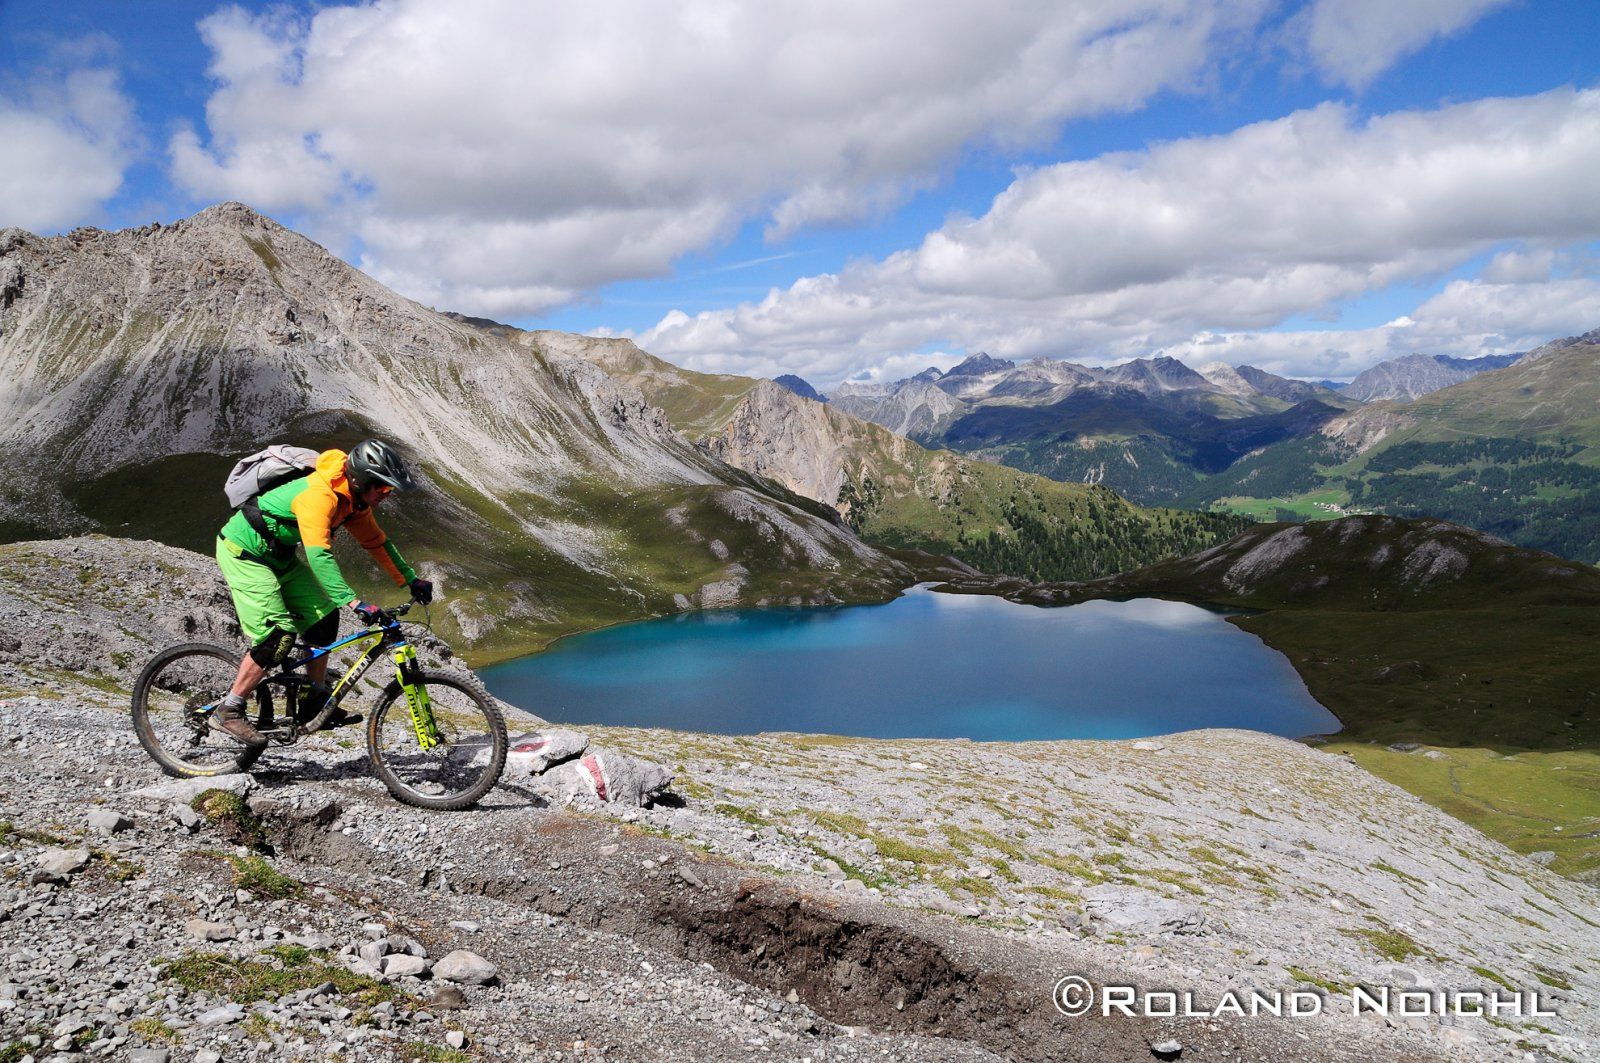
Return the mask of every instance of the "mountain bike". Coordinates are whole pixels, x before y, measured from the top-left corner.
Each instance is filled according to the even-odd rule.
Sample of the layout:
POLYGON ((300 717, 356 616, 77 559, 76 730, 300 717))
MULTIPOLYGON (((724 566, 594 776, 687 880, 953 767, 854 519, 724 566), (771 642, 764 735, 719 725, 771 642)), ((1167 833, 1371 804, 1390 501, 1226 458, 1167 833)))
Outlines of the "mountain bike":
MULTIPOLYGON (((369 763, 396 800, 418 807, 451 811, 473 805, 499 781, 507 753, 506 727, 498 706, 473 675, 422 670, 399 622, 414 602, 381 613, 377 624, 325 647, 296 646, 304 654, 269 674, 253 692, 253 726, 272 744, 291 745, 324 727, 372 664, 387 653, 395 663, 395 677, 380 692, 365 726, 369 763), (331 686, 325 703, 311 712, 306 700, 311 680, 299 671, 308 663, 351 645, 364 650, 331 686)), ((251 749, 209 728, 209 717, 232 686, 240 658, 239 652, 206 643, 182 643, 159 651, 143 669, 133 688, 132 719, 140 743, 168 776, 200 778, 245 771, 267 747, 251 749)))

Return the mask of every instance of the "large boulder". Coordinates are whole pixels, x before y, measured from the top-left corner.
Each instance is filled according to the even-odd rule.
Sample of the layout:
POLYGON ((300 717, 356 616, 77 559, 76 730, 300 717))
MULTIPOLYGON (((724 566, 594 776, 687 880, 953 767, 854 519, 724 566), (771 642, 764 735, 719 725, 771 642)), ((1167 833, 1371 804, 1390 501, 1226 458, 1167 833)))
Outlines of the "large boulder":
POLYGON ((473 985, 487 984, 497 977, 498 971, 494 964, 475 953, 465 950, 456 950, 447 954, 433 965, 432 972, 435 978, 450 982, 473 985))
POLYGON ((539 777, 539 786, 557 799, 566 802, 572 801, 621 804, 633 807, 644 807, 672 783, 674 775, 662 766, 613 752, 589 754, 562 764, 539 777))
POLYGON ((516 736, 510 740, 503 779, 509 782, 525 782, 533 776, 541 775, 555 765, 582 756, 588 748, 589 740, 585 735, 564 728, 540 732, 531 732, 516 736))

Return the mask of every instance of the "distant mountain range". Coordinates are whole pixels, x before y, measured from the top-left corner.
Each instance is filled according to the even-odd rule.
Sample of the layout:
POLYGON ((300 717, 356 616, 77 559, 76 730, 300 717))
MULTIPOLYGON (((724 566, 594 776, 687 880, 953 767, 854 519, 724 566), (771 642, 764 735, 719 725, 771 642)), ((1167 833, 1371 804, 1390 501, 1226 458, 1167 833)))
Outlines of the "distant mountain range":
POLYGON ((845 384, 828 395, 833 406, 933 447, 946 447, 1060 480, 1102 484, 1144 504, 1171 504, 1183 499, 1207 475, 1224 469, 1249 451, 1310 432, 1354 405, 1335 391, 1247 366, 1209 365, 1198 371, 1171 357, 1139 359, 1104 369, 1048 358, 1018 363, 979 353, 943 373, 934 368, 888 384, 845 384))
POLYGON ((947 372, 932 368, 895 382, 841 385, 829 397, 834 406, 936 448, 944 447, 1064 481, 1102 484, 1139 503, 1227 510, 1269 520, 1327 518, 1355 510, 1434 516, 1492 530, 1515 542, 1590 561, 1599 558, 1600 500, 1600 374, 1587 358, 1600 339, 1599 329, 1515 354, 1466 359, 1442 355, 1407 355, 1373 367, 1342 387, 1287 378, 1252 367, 1214 363, 1194 369, 1175 359, 1156 356, 1102 369, 1048 358, 1019 363, 978 353, 947 372))

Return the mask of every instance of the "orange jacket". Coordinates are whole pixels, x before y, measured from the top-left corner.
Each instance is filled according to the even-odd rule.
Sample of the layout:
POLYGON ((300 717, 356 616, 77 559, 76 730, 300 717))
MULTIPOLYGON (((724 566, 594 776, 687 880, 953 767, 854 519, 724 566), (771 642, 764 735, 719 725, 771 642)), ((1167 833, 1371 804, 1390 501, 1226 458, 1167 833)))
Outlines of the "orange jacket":
POLYGON ((347 455, 343 450, 331 449, 320 454, 315 470, 303 480, 304 487, 293 498, 290 506, 312 572, 337 603, 346 604, 357 598, 344 579, 331 552, 332 535, 341 527, 345 528, 398 586, 405 586, 416 576, 377 523, 373 511, 357 502, 345 469, 347 455))

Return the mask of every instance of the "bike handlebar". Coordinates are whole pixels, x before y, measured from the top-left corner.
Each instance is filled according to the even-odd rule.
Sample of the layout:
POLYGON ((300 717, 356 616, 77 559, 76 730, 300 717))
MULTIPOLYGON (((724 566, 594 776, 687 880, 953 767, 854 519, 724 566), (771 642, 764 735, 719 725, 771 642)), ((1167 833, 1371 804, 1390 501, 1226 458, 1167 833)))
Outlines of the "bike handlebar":
POLYGON ((393 625, 397 625, 398 619, 410 611, 413 606, 419 604, 414 599, 394 608, 380 608, 379 612, 381 619, 377 626, 386 627, 393 625))

